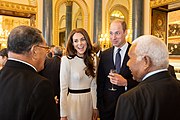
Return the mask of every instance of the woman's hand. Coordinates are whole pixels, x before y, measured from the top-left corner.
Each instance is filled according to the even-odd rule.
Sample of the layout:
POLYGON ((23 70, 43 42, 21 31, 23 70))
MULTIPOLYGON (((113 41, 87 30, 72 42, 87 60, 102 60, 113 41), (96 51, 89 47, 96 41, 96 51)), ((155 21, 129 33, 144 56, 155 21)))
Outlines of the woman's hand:
POLYGON ((57 96, 54 97, 56 104, 58 104, 59 100, 57 97, 57 96))
POLYGON ((97 119, 99 116, 99 111, 97 109, 93 109, 93 116, 92 120, 97 120, 97 119))
POLYGON ((60 120, 68 120, 67 117, 61 117, 60 120))

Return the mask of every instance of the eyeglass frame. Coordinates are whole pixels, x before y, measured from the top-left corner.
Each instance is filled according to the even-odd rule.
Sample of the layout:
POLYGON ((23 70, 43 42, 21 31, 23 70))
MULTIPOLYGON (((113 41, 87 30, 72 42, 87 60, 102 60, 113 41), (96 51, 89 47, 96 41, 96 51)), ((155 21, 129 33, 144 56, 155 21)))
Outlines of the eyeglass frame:
POLYGON ((50 48, 49 46, 37 45, 35 46, 42 48, 43 48, 47 50, 51 49, 50 48))
POLYGON ((35 46, 45 49, 47 52, 48 54, 50 51, 50 47, 49 46, 37 45, 35 46))

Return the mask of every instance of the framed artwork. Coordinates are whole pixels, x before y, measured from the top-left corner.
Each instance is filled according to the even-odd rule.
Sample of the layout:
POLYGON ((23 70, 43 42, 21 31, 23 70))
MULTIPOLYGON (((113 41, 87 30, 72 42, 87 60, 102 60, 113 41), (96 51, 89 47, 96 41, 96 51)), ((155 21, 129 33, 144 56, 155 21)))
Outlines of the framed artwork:
POLYGON ((174 11, 168 12, 168 32, 167 30, 168 35, 167 39, 168 41, 167 43, 170 57, 178 57, 179 59, 180 55, 180 10, 176 10, 174 11))
POLYGON ((167 29, 167 12, 164 12, 156 9, 152 9, 152 23, 151 30, 151 34, 156 36, 157 37, 161 38, 166 44, 167 42, 167 31, 166 33, 167 29))
POLYGON ((179 11, 175 12, 168 12, 156 9, 152 9, 152 29, 151 34, 156 36, 162 39, 167 45, 170 57, 180 57, 180 14, 179 16, 180 10, 179 11))
POLYGON ((171 56, 175 56, 173 57, 178 56, 180 57, 180 23, 175 23, 173 24, 169 24, 168 27, 169 25, 168 34, 168 47, 170 57, 171 56))

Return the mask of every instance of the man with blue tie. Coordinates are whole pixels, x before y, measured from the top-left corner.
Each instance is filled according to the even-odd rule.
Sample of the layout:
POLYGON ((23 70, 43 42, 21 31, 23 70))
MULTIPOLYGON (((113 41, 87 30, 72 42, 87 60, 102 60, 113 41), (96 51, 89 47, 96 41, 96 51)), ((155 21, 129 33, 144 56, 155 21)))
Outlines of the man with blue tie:
POLYGON ((127 26, 125 22, 120 20, 115 20, 111 23, 110 28, 110 40, 113 46, 113 47, 110 48, 102 52, 99 63, 97 79, 97 105, 100 115, 100 119, 103 120, 114 120, 116 106, 117 100, 120 95, 138 84, 134 79, 133 81, 132 75, 130 71, 128 66, 126 64, 129 59, 129 58, 128 54, 127 54, 130 47, 130 43, 126 42, 127 26), (110 73, 111 68, 112 69, 116 69, 116 73, 110 73), (111 89, 111 88, 113 84, 113 89, 111 89))

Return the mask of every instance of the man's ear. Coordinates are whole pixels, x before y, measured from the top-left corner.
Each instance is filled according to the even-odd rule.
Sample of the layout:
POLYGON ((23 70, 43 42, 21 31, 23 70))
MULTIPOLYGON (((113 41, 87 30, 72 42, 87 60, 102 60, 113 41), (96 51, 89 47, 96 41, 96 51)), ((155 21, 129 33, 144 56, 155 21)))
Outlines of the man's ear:
POLYGON ((32 59, 36 59, 37 57, 37 51, 38 53, 37 48, 34 44, 31 48, 30 52, 32 57, 32 59))
POLYGON ((144 59, 143 57, 145 64, 145 68, 149 68, 152 64, 151 58, 148 56, 144 56, 144 59))
POLYGON ((127 36, 128 31, 126 29, 124 32, 125 36, 127 36))

